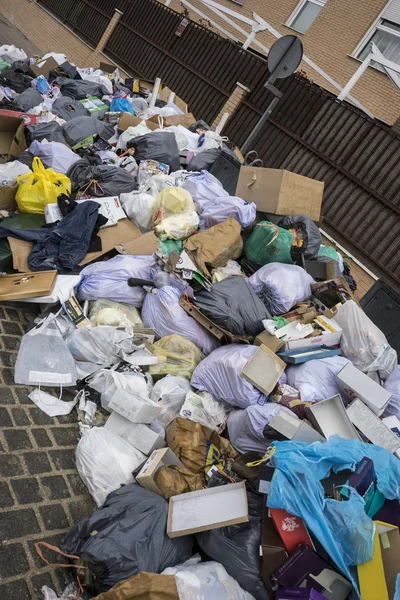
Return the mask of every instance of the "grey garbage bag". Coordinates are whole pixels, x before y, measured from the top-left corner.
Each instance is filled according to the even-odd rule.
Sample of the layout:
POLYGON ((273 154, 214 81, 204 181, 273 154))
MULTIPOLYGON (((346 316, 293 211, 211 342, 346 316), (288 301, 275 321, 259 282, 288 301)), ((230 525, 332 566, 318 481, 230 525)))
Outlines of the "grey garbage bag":
POLYGON ((63 129, 57 122, 52 121, 48 123, 41 123, 33 125, 30 125, 25 128, 28 146, 35 140, 40 141, 44 139, 51 141, 60 142, 67 145, 64 134, 63 129))
POLYGON ((18 110, 23 111, 21 112, 26 112, 31 109, 43 102, 43 98, 41 94, 37 90, 33 88, 29 88, 23 92, 15 98, 14 103, 14 107, 18 110))
POLYGON ((64 124, 62 128, 67 141, 70 146, 73 147, 87 137, 97 135, 106 141, 114 135, 114 128, 110 125, 98 119, 95 119, 89 116, 82 116, 73 119, 64 124))
POLYGON ((207 317, 208 317, 216 324, 236 335, 247 335, 257 336, 263 329, 262 320, 272 318, 264 304, 244 278, 240 276, 231 276, 213 285, 210 291, 203 290, 196 295, 196 304, 207 317))
POLYGON ((213 149, 206 150, 195 155, 187 166, 187 171, 192 172, 199 172, 203 170, 209 170, 212 166, 221 153, 220 148, 211 148, 213 149))
POLYGON ((153 132, 134 138, 127 142, 127 148, 134 148, 135 152, 134 157, 137 162, 141 160, 155 160, 167 164, 170 168, 171 173, 180 170, 179 150, 174 133, 164 132, 153 132))
POLYGON ((66 96, 61 96, 55 100, 52 106, 52 112, 57 115, 61 118, 67 121, 83 116, 88 116, 88 112, 84 106, 81 102, 72 97, 66 96))
POLYGON ((77 80, 65 78, 57 78, 56 82, 61 84, 61 92, 63 96, 69 96, 78 100, 93 96, 101 98, 109 93, 106 87, 97 83, 85 80, 77 80))
POLYGON ((304 257, 307 259, 312 259, 316 258, 319 249, 322 242, 322 236, 317 226, 310 217, 302 215, 287 215, 278 222, 278 226, 291 231, 293 235, 302 241, 304 250, 304 257))
POLYGON ((68 554, 77 555, 84 559, 95 576, 95 587, 97 592, 104 591, 116 584, 143 571, 155 573, 161 573, 164 569, 181 563, 192 556, 193 539, 191 535, 170 539, 166 534, 168 503, 161 497, 133 483, 125 486, 110 494, 101 509, 97 510, 90 516, 82 520, 69 531, 61 547, 62 551, 68 554))
MULTIPOLYGON (((137 189, 136 181, 132 175, 120 167, 105 165, 91 165, 86 159, 82 159, 74 164, 68 171, 67 175, 71 181, 72 190, 73 194, 79 191, 83 191, 90 196, 99 197, 104 197, 118 195, 137 189)), ((96 122, 98 121, 92 118, 92 121, 96 122)), ((72 123, 79 119, 75 119, 72 123)))
POLYGON ((239 583, 242 588, 254 596, 255 600, 270 600, 261 577, 261 562, 260 551, 263 502, 263 497, 249 490, 247 494, 249 515, 249 522, 215 529, 196 534, 197 541, 203 551, 212 559, 222 564, 228 573, 239 583))

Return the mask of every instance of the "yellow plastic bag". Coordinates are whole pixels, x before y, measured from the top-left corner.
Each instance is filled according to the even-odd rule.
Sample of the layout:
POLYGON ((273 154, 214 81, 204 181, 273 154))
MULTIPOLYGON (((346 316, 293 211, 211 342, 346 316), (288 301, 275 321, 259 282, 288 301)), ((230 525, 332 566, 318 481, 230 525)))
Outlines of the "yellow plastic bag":
POLYGON ((174 334, 162 338, 151 346, 150 351, 157 357, 159 362, 149 367, 149 374, 154 375, 172 375, 184 377, 190 380, 194 370, 199 362, 204 358, 203 353, 195 344, 179 335, 174 334))
POLYGON ((33 173, 22 175, 17 177, 18 189, 16 193, 16 202, 21 213, 36 214, 43 214, 45 205, 52 203, 57 203, 58 196, 63 193, 71 194, 71 184, 70 180, 66 175, 56 172, 52 169, 46 169, 39 158, 35 157, 32 163, 32 169, 33 173))

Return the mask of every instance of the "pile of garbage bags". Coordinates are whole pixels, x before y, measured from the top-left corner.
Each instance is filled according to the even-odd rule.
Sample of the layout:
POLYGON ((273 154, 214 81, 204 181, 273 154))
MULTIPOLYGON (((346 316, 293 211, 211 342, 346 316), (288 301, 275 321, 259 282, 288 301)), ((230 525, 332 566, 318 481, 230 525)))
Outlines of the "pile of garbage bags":
MULTIPOLYGON (((112 73, 70 64, 65 56, 51 53, 40 59, 41 70, 51 56, 59 66, 36 77, 37 61, 11 45, 0 49, 0 87, 4 99, 16 114, 26 113, 14 134, 20 143, 10 149, 10 160, 0 166, 1 183, 11 197, 9 210, 1 210, 0 240, 4 277, 14 277, 10 264, 34 282, 29 300, 49 306, 23 336, 15 368, 15 383, 36 387, 28 398, 52 417, 76 410, 81 438, 76 449, 76 469, 98 508, 70 529, 61 546, 61 552, 80 559, 90 576, 79 582, 88 598, 111 600, 137 598, 226 600, 351 599, 375 600, 393 597, 396 575, 394 554, 400 547, 400 370, 396 353, 353 296, 354 283, 337 249, 325 245, 311 209, 303 215, 261 210, 257 203, 225 189, 215 165, 227 153, 237 172, 244 160, 234 145, 181 108, 186 104, 151 86, 136 86, 116 68, 112 73), (64 402, 61 393, 66 386, 77 390, 74 401, 64 402), (44 388, 58 386, 61 397, 55 398, 44 388)), ((81 592, 72 582, 62 597, 81 592)), ((45 586, 42 593, 49 600, 54 592, 45 586)))

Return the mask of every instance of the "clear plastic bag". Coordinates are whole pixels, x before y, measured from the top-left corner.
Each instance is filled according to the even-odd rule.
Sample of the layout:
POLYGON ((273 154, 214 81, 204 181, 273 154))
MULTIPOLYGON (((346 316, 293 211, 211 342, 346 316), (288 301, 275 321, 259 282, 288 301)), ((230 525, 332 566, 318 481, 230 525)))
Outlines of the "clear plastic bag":
POLYGON ((155 200, 155 196, 150 193, 134 191, 129 193, 120 195, 120 201, 123 208, 129 218, 140 230, 143 233, 150 231, 152 227, 153 208, 155 200))
POLYGON ((149 371, 150 375, 172 375, 184 377, 190 380, 194 370, 199 362, 205 357, 197 346, 192 342, 179 335, 171 335, 162 338, 151 346, 151 351, 158 359, 158 363, 150 366, 149 371))
POLYGON ((227 418, 227 414, 222 405, 213 398, 212 395, 205 391, 201 392, 196 392, 188 391, 185 401, 180 411, 179 416, 186 418, 199 423, 216 431, 220 434, 225 428, 227 418))
POLYGON ((163 219, 155 228, 156 235, 163 241, 168 239, 183 240, 187 238, 198 229, 199 223, 199 218, 196 212, 190 213, 183 213, 163 219))
POLYGON ((85 484, 98 507, 102 506, 109 493, 119 489, 121 485, 126 485, 135 481, 132 473, 146 460, 146 456, 120 437, 110 433, 107 429, 95 427, 85 432, 76 449, 76 465, 78 473, 85 484))
POLYGON ((0 186, 6 186, 11 187, 16 185, 17 177, 22 175, 26 175, 32 173, 31 169, 26 165, 22 163, 17 160, 0 165, 0 186))
POLYGON ((101 299, 94 301, 89 316, 92 326, 110 326, 119 327, 123 326, 144 327, 139 311, 134 307, 130 305, 121 303, 106 299, 101 299))
POLYGON ((153 225, 156 233, 162 240, 169 239, 184 239, 190 235, 198 228, 199 220, 191 195, 184 188, 173 186, 169 186, 165 188, 156 196, 153 207, 153 225))
POLYGON ((212 270, 211 275, 212 273, 212 283, 217 283, 231 276, 235 276, 239 275, 244 276, 240 266, 236 261, 229 259, 225 267, 220 267, 212 270))
POLYGON ((185 400, 186 395, 191 389, 190 383, 186 378, 172 375, 168 375, 155 383, 151 393, 151 400, 158 403, 161 411, 157 418, 152 422, 151 427, 153 430, 164 435, 166 427, 177 417, 182 406, 185 400))
POLYGON ((140 398, 145 402, 149 400, 153 382, 151 376, 136 371, 119 372, 113 369, 102 369, 95 374, 89 381, 89 386, 97 391, 101 394, 101 404, 104 409, 111 412, 109 405, 112 398, 117 390, 125 390, 130 391, 134 394, 136 398, 140 398))
POLYGON ((395 350, 391 348, 383 332, 376 326, 356 303, 352 300, 347 302, 339 308, 335 319, 342 329, 341 348, 343 356, 347 358, 360 370, 365 373, 377 371, 383 380, 387 379, 397 365, 397 354, 395 350))

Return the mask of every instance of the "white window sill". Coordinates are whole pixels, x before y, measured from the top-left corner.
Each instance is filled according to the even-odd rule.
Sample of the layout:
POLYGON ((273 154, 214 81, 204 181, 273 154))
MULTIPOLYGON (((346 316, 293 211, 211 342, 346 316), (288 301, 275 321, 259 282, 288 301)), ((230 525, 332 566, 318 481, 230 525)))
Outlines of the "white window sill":
MULTIPOLYGON (((282 23, 283 26, 295 32, 299 35, 305 35, 306 32, 307 34, 308 29, 305 33, 299 31, 293 27, 285 23, 282 23)), ((310 26, 311 28, 311 25, 310 26)))

